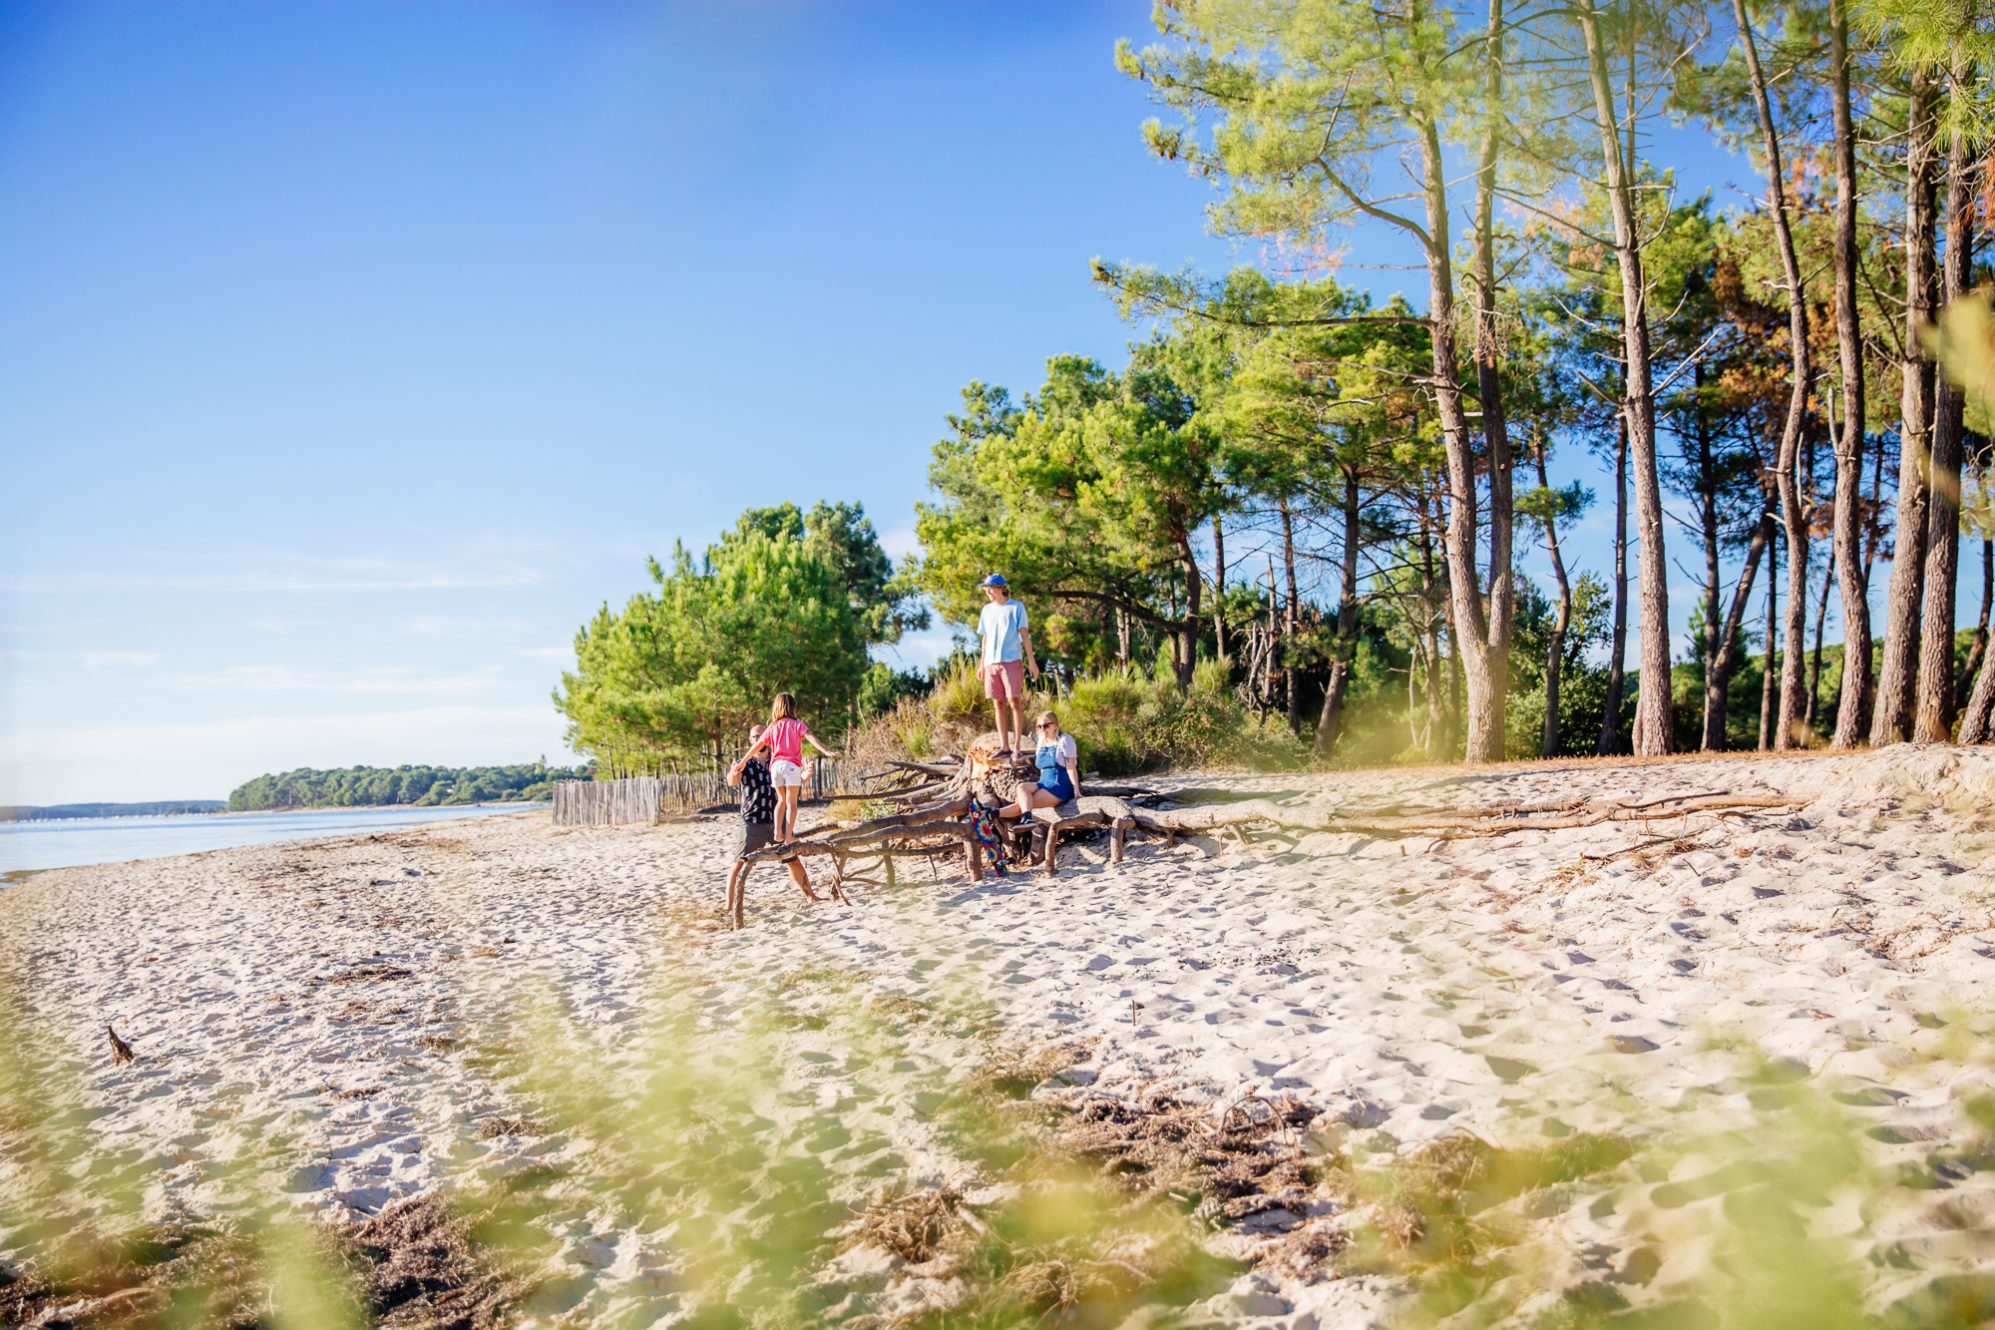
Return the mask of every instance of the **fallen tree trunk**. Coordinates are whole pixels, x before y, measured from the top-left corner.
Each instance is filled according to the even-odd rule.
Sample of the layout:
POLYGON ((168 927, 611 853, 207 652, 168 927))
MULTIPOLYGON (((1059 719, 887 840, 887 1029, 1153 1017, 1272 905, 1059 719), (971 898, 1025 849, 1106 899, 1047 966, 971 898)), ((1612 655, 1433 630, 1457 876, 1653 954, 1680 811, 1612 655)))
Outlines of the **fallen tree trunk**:
MULTIPOLYGON (((1385 807, 1354 809, 1308 809, 1257 797, 1221 806, 1180 809, 1148 809, 1119 796, 1087 795, 1058 807, 1035 810, 1007 833, 1020 864, 1040 867, 1049 876, 1057 872, 1059 840, 1069 833, 1109 830, 1111 866, 1123 863, 1129 831, 1140 831, 1172 843, 1184 836, 1257 827, 1291 837, 1314 833, 1447 840, 1566 830, 1618 822, 1666 823, 1701 814, 1733 816, 1794 807, 1801 801, 1780 796, 1703 791, 1630 803, 1576 800, 1449 814, 1400 813, 1385 807)), ((970 826, 971 800, 966 796, 851 825, 820 829, 784 846, 773 846, 747 856, 750 863, 809 856, 833 856, 841 871, 849 858, 900 855, 930 857, 962 850, 973 880, 981 879, 983 849, 970 826)))
MULTIPOLYGON (((1800 801, 1783 797, 1702 790, 1633 802, 1574 799, 1446 811, 1408 811, 1403 804, 1370 803, 1337 807, 1312 807, 1291 802, 1301 791, 1245 791, 1217 786, 1160 791, 1137 785, 1091 785, 1084 796, 1056 807, 1038 809, 999 832, 1006 858, 1054 874, 1062 836, 1108 831, 1110 865, 1122 864, 1130 831, 1174 842, 1181 837, 1226 830, 1243 837, 1253 827, 1291 840, 1312 833, 1447 840, 1566 830, 1616 822, 1666 823, 1701 814, 1732 816, 1797 806, 1800 801)), ((860 797, 900 804, 899 811, 860 822, 816 827, 787 845, 772 846, 746 856, 748 863, 807 857, 830 857, 842 882, 852 860, 880 860, 888 886, 893 884, 895 856, 929 859, 963 853, 972 881, 982 880, 985 850, 974 832, 973 809, 1009 805, 1037 777, 1033 767, 993 760, 999 740, 991 733, 971 745, 966 755, 929 762, 893 761, 860 779, 883 787, 860 797)))

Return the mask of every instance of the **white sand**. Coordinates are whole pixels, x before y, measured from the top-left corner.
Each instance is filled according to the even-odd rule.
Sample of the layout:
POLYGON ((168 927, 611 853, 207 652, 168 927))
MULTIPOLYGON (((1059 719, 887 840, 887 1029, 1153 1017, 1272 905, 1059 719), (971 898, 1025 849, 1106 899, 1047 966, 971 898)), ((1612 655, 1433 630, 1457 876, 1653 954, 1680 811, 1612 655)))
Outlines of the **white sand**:
MULTIPOLYGON (((1248 788, 1306 789, 1322 804, 1385 798, 1437 809, 1584 796, 1637 800, 1696 789, 1793 795, 1796 809, 1658 825, 1687 842, 1589 864, 1579 859, 1651 839, 1640 822, 1440 843, 1316 835, 1297 846, 1135 842, 1120 870, 1095 846, 1063 851, 1063 873, 966 883, 959 867, 906 869, 896 889, 856 888, 854 904, 805 907, 776 867, 755 870, 745 932, 717 927, 733 823, 557 832, 543 814, 48 873, 0 894, 0 974, 88 1068, 83 1094, 108 1149, 129 1151, 154 1207, 214 1208, 223 1198, 212 1165, 258 1135, 286 1143, 286 1191, 331 1219, 351 1218, 499 1160, 563 1149, 556 1137, 476 1135, 482 1120, 533 1109, 436 1036, 474 1040, 481 975, 544 982, 611 1062, 631 1057, 650 1003, 691 1004, 724 1041, 730 1017, 806 966, 852 977, 852 993, 952 1000, 969 988, 1020 1038, 1092 1041, 1075 1095, 1176 1092, 1223 1106, 1246 1091, 1293 1094, 1349 1128, 1348 1143, 1386 1154, 1464 1130, 1505 1145, 1664 1121, 1694 1105, 1698 1130, 1754 1121, 1753 1088, 1714 1037, 1745 1040, 1778 1060, 1777 1074, 1832 1092, 1870 1129, 1878 1162, 1919 1172, 1970 1138, 1960 1101, 1994 1083, 1977 1056, 1934 1058, 1995 975, 1995 751, 1905 747, 1874 755, 1202 780, 1248 788), (107 1019, 141 1056, 115 1069, 102 1048, 107 1019), (661 965, 669 998, 646 980, 661 965)), ((826 1159, 853 1200, 896 1177, 974 1190, 982 1180, 909 1107, 978 1052, 966 1038, 922 1035, 896 1066, 907 1104, 854 1093, 865 1067, 818 1030, 785 1034, 781 1074, 809 1100, 772 1127, 826 1159)), ((1629 1262, 1639 1232, 1712 1221, 1729 1187, 1685 1158, 1669 1176, 1617 1182, 1612 1205, 1573 1205, 1543 1219, 1555 1285, 1600 1280, 1640 1303, 1698 1278, 1696 1242, 1674 1246, 1654 1276, 1629 1262)), ((1940 1178, 1950 1210, 1938 1219, 1923 1193, 1841 1222, 1869 1262, 1859 1277, 1880 1306, 1939 1274, 1995 1270, 1993 1174, 1940 1178)), ((674 1307, 670 1240, 576 1214, 564 1230, 565 1306, 574 1321, 674 1307)), ((1209 1309, 1221 1319, 1267 1326, 1366 1326, 1387 1314, 1391 1284, 1269 1271, 1245 1276, 1209 1309)), ((826 1274, 854 1290, 838 1312, 891 1311, 949 1297, 862 1248, 826 1274)))

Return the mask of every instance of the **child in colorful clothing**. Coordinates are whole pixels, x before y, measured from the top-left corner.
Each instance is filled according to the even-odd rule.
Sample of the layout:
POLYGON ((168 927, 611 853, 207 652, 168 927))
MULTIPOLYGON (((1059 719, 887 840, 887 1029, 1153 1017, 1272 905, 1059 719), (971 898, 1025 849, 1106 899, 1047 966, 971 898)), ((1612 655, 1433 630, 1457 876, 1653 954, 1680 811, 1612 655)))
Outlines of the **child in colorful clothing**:
MULTIPOLYGON (((742 927, 745 901, 745 879, 751 866, 745 856, 771 845, 777 797, 768 766, 758 758, 751 756, 739 760, 727 773, 728 783, 741 789, 742 843, 728 880, 725 913, 731 914, 736 928, 742 927)), ((786 865, 793 880, 809 901, 822 900, 813 890, 801 859, 789 859, 786 865)), ((749 732, 752 755, 763 735, 763 726, 755 725, 749 732)))
POLYGON ((1016 804, 1005 809, 1002 816, 1013 819, 1023 817, 1033 809, 1054 807, 1078 798, 1080 794, 1077 744, 1073 737, 1062 732, 1056 713, 1049 710, 1041 713, 1035 723, 1038 739, 1036 762, 1040 775, 1036 785, 1020 785, 1016 804))
POLYGON ((796 716, 796 704, 792 693, 781 692, 773 699, 770 723, 743 758, 752 758, 759 750, 768 749, 771 758, 770 771, 777 798, 774 838, 777 843, 785 844, 794 840, 801 788, 805 776, 802 748, 806 742, 822 756, 836 758, 839 754, 820 745, 811 734, 808 725, 796 716))

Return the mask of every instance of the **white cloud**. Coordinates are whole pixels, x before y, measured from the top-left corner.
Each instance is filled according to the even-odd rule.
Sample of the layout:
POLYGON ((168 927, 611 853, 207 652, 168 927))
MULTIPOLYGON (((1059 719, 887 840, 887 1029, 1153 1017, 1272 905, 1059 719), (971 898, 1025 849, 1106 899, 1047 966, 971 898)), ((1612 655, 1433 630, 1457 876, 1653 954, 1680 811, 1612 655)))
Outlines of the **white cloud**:
POLYGON ((520 658, 542 661, 567 662, 573 660, 573 648, 569 646, 556 646, 514 649, 511 654, 520 658))
POLYGON ((897 562, 903 555, 918 552, 921 548, 914 529, 907 527, 898 527, 879 532, 879 539, 882 549, 897 562))
POLYGON ((413 763, 468 765, 529 761, 544 754, 550 762, 566 762, 561 719, 549 705, 531 706, 434 706, 356 714, 265 716, 205 722, 29 728, 0 733, 0 803, 53 803, 73 801, 221 797, 236 785, 260 773, 296 768, 413 763))
POLYGON ((436 616, 415 616, 402 619, 403 632, 409 636, 434 639, 461 639, 519 633, 523 625, 520 620, 513 618, 476 618, 436 616))
POLYGON ((318 694, 366 695, 452 696, 488 691, 500 685, 497 666, 470 673, 436 675, 402 667, 377 667, 346 672, 299 668, 282 665, 231 666, 218 674, 181 676, 173 682, 184 688, 219 689, 234 692, 304 692, 318 694))
POLYGON ((141 669, 157 664, 161 658, 161 653, 150 651, 87 650, 78 654, 85 669, 93 673, 102 673, 123 669, 141 669))
POLYGON ((255 565, 210 573, 189 572, 168 574, 84 572, 40 582, 11 584, 7 589, 16 594, 43 592, 85 593, 145 590, 213 592, 335 592, 410 591, 513 588, 538 585, 546 580, 540 571, 514 559, 478 558, 472 572, 444 572, 428 563, 418 564, 373 558, 333 558, 288 554, 240 557, 232 562, 255 565))

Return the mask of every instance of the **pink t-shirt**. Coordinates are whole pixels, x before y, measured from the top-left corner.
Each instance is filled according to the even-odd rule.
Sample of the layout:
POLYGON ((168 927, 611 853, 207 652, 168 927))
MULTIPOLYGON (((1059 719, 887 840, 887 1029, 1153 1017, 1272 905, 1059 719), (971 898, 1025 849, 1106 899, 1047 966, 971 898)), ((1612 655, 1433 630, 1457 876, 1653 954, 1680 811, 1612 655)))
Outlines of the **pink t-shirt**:
POLYGON ((786 717, 771 723, 765 731, 764 738, 770 747, 773 760, 801 763, 803 737, 809 733, 809 726, 798 718, 786 717))

